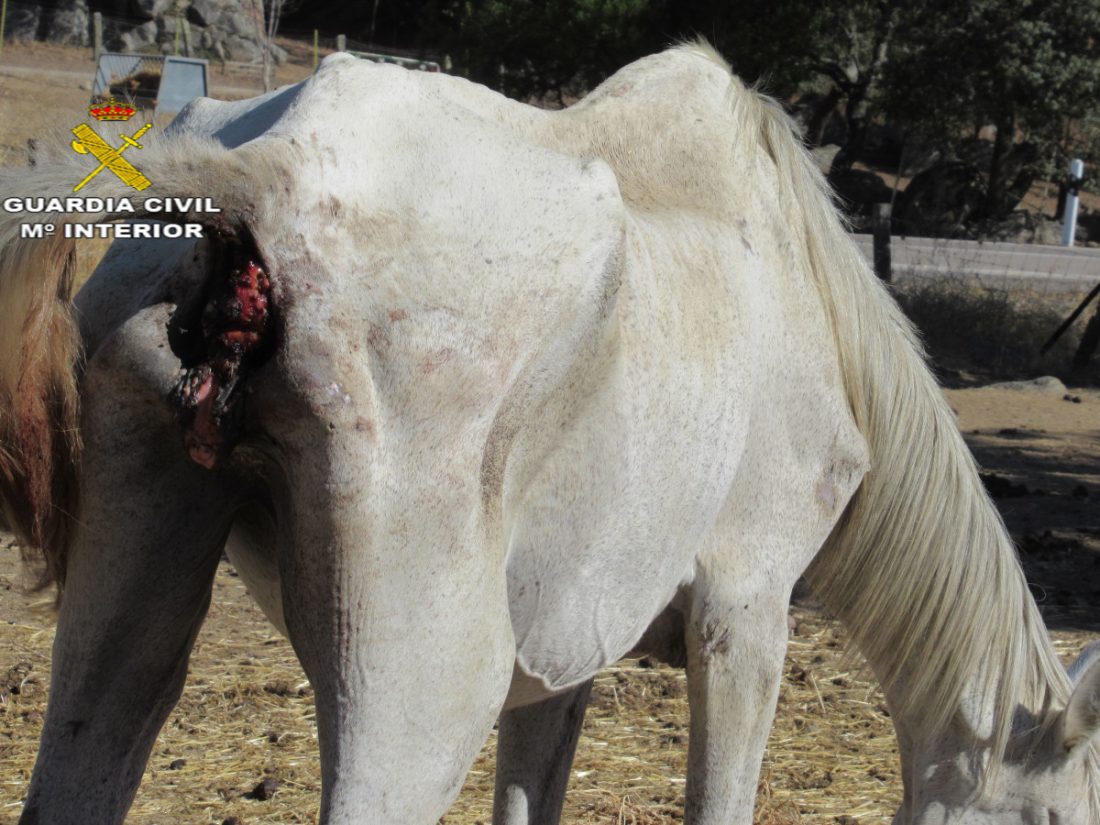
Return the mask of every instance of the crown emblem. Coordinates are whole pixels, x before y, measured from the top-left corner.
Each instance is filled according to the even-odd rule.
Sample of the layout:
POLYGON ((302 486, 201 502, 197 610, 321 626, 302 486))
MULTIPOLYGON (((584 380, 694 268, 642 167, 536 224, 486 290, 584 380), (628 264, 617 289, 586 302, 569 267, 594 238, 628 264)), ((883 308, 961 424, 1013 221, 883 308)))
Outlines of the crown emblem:
POLYGON ((136 109, 128 105, 119 103, 112 97, 105 101, 90 104, 88 111, 93 118, 99 121, 127 121, 136 113, 136 109))

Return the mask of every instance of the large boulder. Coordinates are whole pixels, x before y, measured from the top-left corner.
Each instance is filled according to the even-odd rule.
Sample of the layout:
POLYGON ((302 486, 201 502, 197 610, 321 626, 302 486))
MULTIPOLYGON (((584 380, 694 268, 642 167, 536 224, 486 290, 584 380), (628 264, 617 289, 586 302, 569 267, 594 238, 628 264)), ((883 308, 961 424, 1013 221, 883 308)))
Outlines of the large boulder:
POLYGON ((133 20, 131 24, 120 28, 112 24, 107 33, 107 48, 129 52, 172 53, 181 42, 176 32, 184 19, 190 24, 190 40, 201 56, 250 63, 262 62, 266 49, 277 62, 283 62, 286 56, 282 49, 266 44, 262 0, 44 0, 39 3, 20 4, 9 9, 5 36, 9 39, 27 40, 43 39, 79 45, 90 45, 91 12, 99 11, 111 18, 133 20))
POLYGON ((208 26, 215 25, 220 18, 224 9, 224 4, 218 0, 192 0, 187 9, 187 16, 191 23, 200 26, 208 26))
POLYGON ((6 39, 21 42, 31 41, 37 38, 41 21, 43 16, 43 9, 38 6, 13 6, 8 12, 4 35, 6 39))
POLYGON ((90 43, 90 13, 87 0, 63 0, 57 4, 43 8, 43 14, 39 26, 39 36, 49 41, 73 45, 86 46, 90 43))
POLYGON ((231 34, 224 40, 224 46, 230 61, 248 63, 258 63, 263 61, 263 45, 253 38, 244 37, 236 34, 231 34))
POLYGON ((119 44, 122 51, 139 53, 151 51, 157 42, 158 28, 157 20, 149 20, 122 33, 119 37, 119 44))

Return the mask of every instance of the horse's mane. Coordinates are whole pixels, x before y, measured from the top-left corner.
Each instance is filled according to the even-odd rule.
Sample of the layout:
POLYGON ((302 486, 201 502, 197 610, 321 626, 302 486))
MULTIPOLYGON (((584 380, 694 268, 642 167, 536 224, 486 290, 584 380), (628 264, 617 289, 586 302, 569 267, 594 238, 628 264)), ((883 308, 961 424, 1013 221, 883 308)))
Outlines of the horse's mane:
MULTIPOLYGON (((129 217, 133 215, 2 212, 0 216, 0 521, 18 535, 27 561, 33 561, 32 551, 40 550, 45 563, 40 585, 63 587, 71 529, 77 508, 78 478, 81 453, 79 395, 82 349, 72 307, 75 240, 63 238, 63 225, 129 217), (21 238, 22 223, 52 223, 55 233, 41 238, 21 238)), ((255 199, 265 186, 274 188, 293 168, 288 158, 296 150, 284 143, 254 142, 231 151, 209 138, 181 134, 150 140, 139 162, 154 184, 141 194, 106 173, 80 194, 105 198, 130 197, 138 211, 145 196, 210 196, 222 207, 226 232, 234 231, 230 223, 257 211, 255 199)), ((0 168, 0 190, 4 198, 71 197, 73 184, 87 174, 88 161, 65 147, 46 152, 32 169, 0 168)), ((176 220, 197 220, 187 216, 172 216, 176 220)))
MULTIPOLYGON (((739 138, 754 136, 773 163, 783 210, 798 234, 796 250, 821 297, 834 331, 843 381, 855 421, 870 446, 872 466, 831 537, 806 574, 816 593, 847 626, 900 712, 922 719, 921 735, 932 738, 943 732, 968 691, 995 698, 990 772, 1002 762, 1018 705, 1040 712, 1065 705, 1072 687, 1050 643, 1002 519, 984 490, 977 467, 958 430, 954 415, 927 367, 917 333, 857 249, 837 213, 827 183, 798 139, 796 129, 779 105, 732 79, 730 95, 739 138)), ((723 59, 703 43, 684 47, 728 68, 723 59)))

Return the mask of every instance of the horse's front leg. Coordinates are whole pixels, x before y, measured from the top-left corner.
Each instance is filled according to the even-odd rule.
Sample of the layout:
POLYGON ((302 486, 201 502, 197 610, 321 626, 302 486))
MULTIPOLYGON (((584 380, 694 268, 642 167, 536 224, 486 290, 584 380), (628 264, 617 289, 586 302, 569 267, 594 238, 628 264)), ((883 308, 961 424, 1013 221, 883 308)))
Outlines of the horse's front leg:
POLYGON ((478 513, 476 477, 469 487, 448 466, 461 466, 462 458, 425 468, 440 455, 400 455, 403 444, 395 443, 391 454, 379 450, 367 428, 342 420, 304 425, 286 439, 303 438, 302 460, 289 459, 287 507, 293 511, 293 530, 281 540, 280 563, 284 611, 289 636, 315 692, 322 775, 321 825, 434 825, 453 800, 500 711, 510 682, 515 657, 502 559, 487 548, 478 513))
POLYGON ((702 569, 691 589, 690 609, 686 630, 688 692, 691 713, 684 825, 731 825, 751 823, 760 767, 775 710, 787 640, 787 610, 790 586, 762 581, 760 573, 730 579, 702 569))
POLYGON ((494 825, 555 825, 559 822, 570 771, 593 681, 589 680, 571 689, 538 703, 508 710, 499 719, 493 821, 494 825))
POLYGON ((77 533, 71 547, 54 648, 49 700, 40 749, 19 825, 108 825, 122 822, 134 796, 157 733, 182 691, 190 650, 209 603, 212 581, 228 525, 227 494, 207 472, 187 463, 162 398, 139 390, 132 370, 104 369, 102 358, 88 373, 84 433, 86 446, 77 533))

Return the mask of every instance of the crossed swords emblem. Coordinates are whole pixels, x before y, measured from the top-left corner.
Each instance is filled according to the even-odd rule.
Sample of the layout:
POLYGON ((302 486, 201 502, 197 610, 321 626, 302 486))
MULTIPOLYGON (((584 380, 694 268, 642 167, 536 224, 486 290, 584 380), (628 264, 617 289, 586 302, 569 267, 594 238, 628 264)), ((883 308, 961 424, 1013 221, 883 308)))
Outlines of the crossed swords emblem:
POLYGON ((123 145, 116 149, 109 144, 86 124, 80 124, 71 130, 78 139, 71 142, 71 149, 80 154, 92 154, 100 163, 96 168, 74 187, 73 192, 78 191, 105 169, 108 169, 126 184, 139 191, 147 188, 152 184, 141 172, 121 156, 129 147, 143 148, 138 141, 154 124, 148 123, 141 127, 133 136, 121 135, 123 145))

